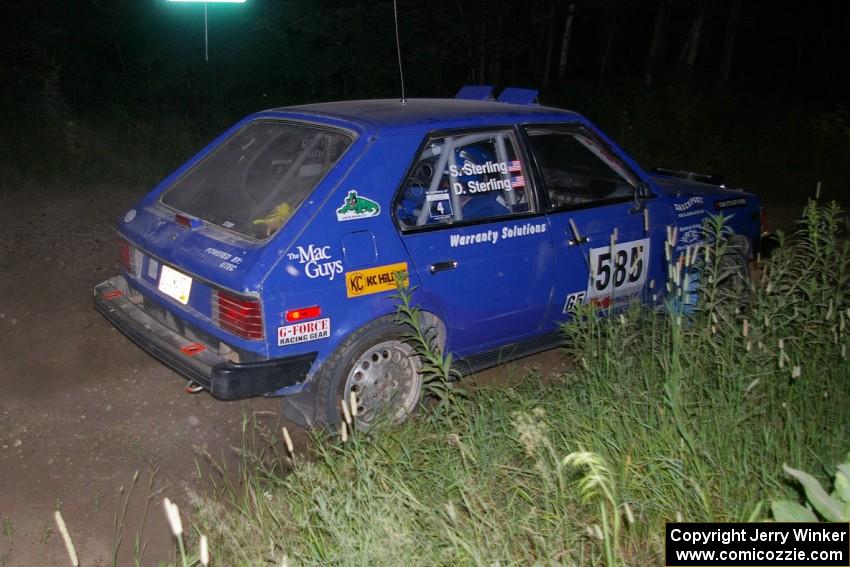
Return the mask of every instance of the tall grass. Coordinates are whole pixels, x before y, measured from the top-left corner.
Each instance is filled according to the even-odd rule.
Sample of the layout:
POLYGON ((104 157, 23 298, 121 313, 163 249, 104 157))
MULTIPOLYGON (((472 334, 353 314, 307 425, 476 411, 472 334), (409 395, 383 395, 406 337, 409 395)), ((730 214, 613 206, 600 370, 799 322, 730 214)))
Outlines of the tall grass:
MULTIPOLYGON (((228 484, 195 499, 194 529, 209 536, 212 564, 252 565, 285 561, 298 565, 661 564, 665 521, 744 521, 767 515, 763 502, 795 493, 782 469, 783 462, 827 479, 848 448, 846 434, 850 427, 847 349, 850 300, 848 243, 837 238, 840 210, 811 203, 806 209, 797 235, 786 240, 748 291, 725 285, 733 275, 725 262, 712 262, 727 243, 722 223, 713 225, 708 254, 697 255, 705 289, 692 316, 634 308, 606 318, 584 309, 565 330, 576 365, 558 380, 543 382, 534 374, 507 388, 478 391, 457 410, 447 407, 443 418, 419 420, 354 436, 346 443, 318 434, 307 457, 288 457, 282 444, 272 440, 246 445, 240 486, 228 484)), ((673 270, 683 269, 683 261, 671 255, 673 270)))

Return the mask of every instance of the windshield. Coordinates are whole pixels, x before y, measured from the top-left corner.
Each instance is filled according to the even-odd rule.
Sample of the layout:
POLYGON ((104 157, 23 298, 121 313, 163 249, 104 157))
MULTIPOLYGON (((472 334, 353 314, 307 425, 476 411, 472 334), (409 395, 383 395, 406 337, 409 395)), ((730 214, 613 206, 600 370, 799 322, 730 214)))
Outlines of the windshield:
POLYGON ((236 132, 199 163, 174 182, 160 198, 163 203, 177 210, 254 239, 265 239, 277 231, 338 160, 353 141, 352 135, 311 125, 276 121, 255 121, 236 132))

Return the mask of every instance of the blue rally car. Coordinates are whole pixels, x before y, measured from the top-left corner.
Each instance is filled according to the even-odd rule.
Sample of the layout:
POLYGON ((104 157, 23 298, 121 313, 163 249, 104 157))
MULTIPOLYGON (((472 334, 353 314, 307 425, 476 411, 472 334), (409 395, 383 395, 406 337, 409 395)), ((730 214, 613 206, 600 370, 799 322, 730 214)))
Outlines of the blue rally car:
POLYGON ((745 267, 760 243, 760 202, 756 196, 671 175, 648 174, 582 115, 537 104, 534 91, 508 88, 494 101, 489 88, 464 87, 455 99, 377 100, 325 103, 274 109, 251 115, 232 127, 156 187, 122 218, 118 227, 122 273, 94 287, 96 309, 138 345, 216 397, 284 396, 284 414, 304 424, 340 422, 340 401, 356 393, 361 428, 381 413, 400 421, 418 405, 421 386, 419 363, 396 320, 395 273, 406 272, 414 303, 462 372, 470 372, 556 346, 560 327, 578 304, 612 305, 635 300, 660 302, 668 280, 667 258, 701 243, 704 217, 723 212, 733 232, 732 260, 745 267))

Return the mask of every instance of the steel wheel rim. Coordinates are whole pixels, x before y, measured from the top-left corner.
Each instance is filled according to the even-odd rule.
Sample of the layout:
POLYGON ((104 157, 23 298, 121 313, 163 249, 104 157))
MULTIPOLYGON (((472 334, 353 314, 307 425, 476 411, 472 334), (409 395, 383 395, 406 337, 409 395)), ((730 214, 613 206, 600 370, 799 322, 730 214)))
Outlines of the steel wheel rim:
POLYGON ((344 402, 350 404, 352 391, 356 395, 357 403, 356 427, 366 429, 377 417, 384 415, 393 422, 403 421, 415 408, 419 401, 421 380, 419 360, 410 346, 398 340, 387 340, 374 345, 361 354, 353 364, 348 374, 344 387, 344 402))

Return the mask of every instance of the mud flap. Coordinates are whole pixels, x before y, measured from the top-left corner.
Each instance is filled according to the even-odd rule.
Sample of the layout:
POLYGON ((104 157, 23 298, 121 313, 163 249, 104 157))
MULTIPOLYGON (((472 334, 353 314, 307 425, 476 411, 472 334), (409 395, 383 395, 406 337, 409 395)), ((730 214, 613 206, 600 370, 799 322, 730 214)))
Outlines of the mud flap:
POLYGON ((295 394, 287 395, 281 397, 282 405, 282 414, 284 418, 304 428, 312 428, 316 422, 316 397, 315 392, 309 385, 301 391, 295 394))

